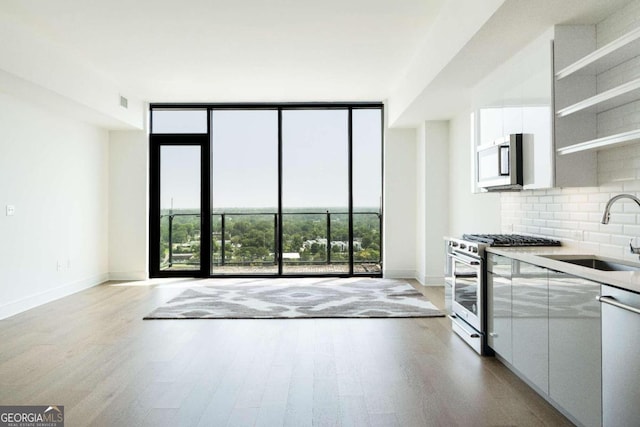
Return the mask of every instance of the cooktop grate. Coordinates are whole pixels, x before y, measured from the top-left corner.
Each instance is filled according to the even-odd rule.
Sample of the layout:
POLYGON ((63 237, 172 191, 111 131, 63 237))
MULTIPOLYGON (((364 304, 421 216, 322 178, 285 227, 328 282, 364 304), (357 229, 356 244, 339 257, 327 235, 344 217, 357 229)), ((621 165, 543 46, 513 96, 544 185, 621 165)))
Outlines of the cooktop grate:
POLYGON ((555 240, 541 237, 512 234, 464 234, 463 239, 474 242, 483 243, 492 246, 501 246, 505 247, 514 246, 560 246, 562 242, 555 240))

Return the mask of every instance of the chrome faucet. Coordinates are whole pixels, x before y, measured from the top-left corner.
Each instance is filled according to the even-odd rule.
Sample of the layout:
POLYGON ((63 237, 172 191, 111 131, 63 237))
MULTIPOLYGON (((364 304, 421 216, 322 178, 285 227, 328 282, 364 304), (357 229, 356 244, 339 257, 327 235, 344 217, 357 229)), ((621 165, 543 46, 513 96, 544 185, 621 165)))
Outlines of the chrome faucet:
MULTIPOLYGON (((617 200, 625 198, 632 200, 640 207, 640 199, 632 195, 628 194, 620 194, 611 198, 606 204, 601 223, 604 224, 608 224, 610 217, 610 211, 611 207, 617 200)), ((634 240, 633 237, 630 241, 629 245, 631 253, 635 254, 640 255, 640 247, 634 245, 634 240)))
POLYGON ((630 194, 620 194, 611 198, 606 204, 601 223, 604 224, 608 224, 610 217, 610 211, 611 207, 617 200, 625 198, 633 200, 640 207, 640 199, 630 194))

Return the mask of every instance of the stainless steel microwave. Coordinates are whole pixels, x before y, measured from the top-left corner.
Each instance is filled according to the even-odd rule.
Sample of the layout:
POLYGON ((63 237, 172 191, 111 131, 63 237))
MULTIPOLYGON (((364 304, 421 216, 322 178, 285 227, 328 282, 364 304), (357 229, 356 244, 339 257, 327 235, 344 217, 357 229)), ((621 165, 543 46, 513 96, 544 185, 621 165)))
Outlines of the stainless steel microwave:
POLYGON ((495 141, 490 145, 479 146, 477 149, 477 183, 479 188, 489 191, 514 191, 521 190, 523 186, 523 163, 522 148, 523 134, 511 134, 495 141))

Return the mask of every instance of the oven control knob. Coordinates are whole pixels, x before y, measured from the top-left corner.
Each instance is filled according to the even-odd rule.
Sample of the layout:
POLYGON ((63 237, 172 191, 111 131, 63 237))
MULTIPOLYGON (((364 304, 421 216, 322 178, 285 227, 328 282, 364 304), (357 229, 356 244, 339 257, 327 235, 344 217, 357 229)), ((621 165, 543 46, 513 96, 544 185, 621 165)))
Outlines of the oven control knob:
POLYGON ((464 243, 460 243, 460 249, 466 249, 466 245, 464 243))
POLYGON ((478 248, 476 247, 472 247, 470 248, 472 252, 476 253, 478 252, 478 248))
POLYGON ((458 243, 454 241, 451 241, 450 244, 450 246, 455 247, 459 246, 458 245, 458 243))

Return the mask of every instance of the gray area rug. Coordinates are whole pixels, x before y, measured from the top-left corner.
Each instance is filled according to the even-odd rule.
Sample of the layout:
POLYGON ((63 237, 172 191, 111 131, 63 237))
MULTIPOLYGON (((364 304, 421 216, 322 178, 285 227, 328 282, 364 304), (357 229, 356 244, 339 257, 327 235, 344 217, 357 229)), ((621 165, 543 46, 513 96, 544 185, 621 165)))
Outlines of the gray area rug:
POLYGON ((399 280, 350 278, 344 279, 264 279, 239 282, 235 281, 225 284, 212 280, 210 285, 204 280, 204 286, 188 289, 148 315, 143 319, 282 319, 305 318, 397 318, 420 317, 442 317, 443 313, 408 283, 399 280))

